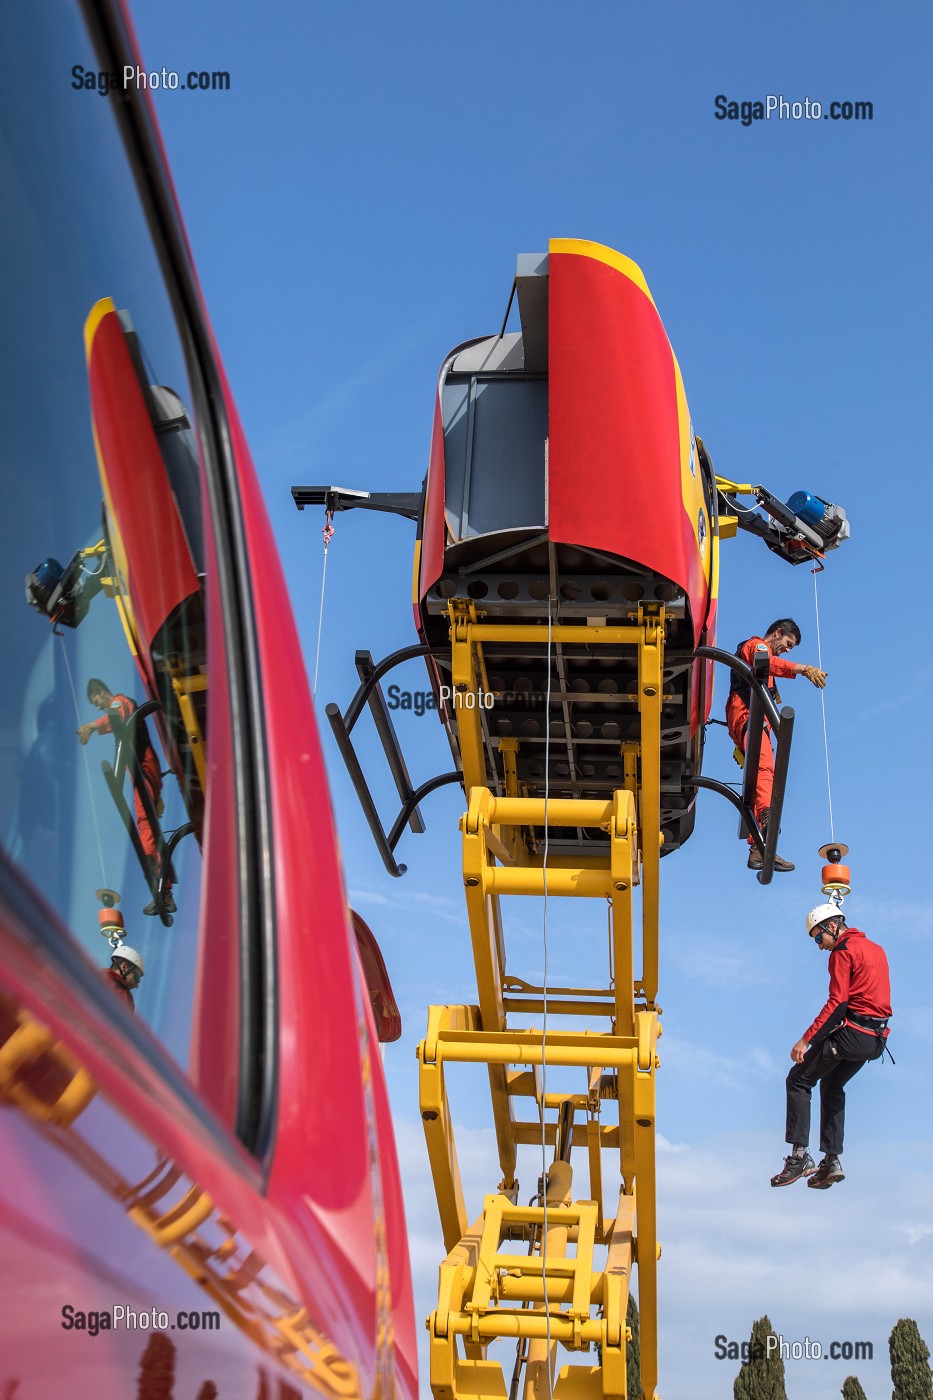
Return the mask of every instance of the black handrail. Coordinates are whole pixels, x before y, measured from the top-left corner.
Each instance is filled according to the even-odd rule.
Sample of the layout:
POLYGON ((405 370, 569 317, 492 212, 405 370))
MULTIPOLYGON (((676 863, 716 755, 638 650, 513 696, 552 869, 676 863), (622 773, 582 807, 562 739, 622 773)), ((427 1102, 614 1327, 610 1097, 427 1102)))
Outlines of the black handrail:
POLYGON ((459 771, 433 777, 414 790, 380 686, 381 679, 395 666, 417 657, 439 656, 437 650, 427 644, 417 644, 396 651, 375 665, 369 651, 356 652, 356 666, 362 681, 344 714, 333 701, 325 706, 325 711, 343 760, 380 855, 387 870, 394 877, 401 877, 408 867, 395 861, 394 851, 406 825, 419 834, 425 829, 418 807, 422 799, 441 786, 463 780, 459 771), (388 832, 384 828, 350 736, 355 724, 368 703, 402 803, 400 811, 388 832))
POLYGON ((737 655, 713 646, 699 646, 694 654, 698 657, 722 662, 748 683, 750 690, 749 709, 743 770, 743 789, 741 798, 724 784, 715 780, 699 777, 685 780, 685 785, 709 789, 727 797, 740 813, 739 836, 750 834, 762 857, 762 867, 757 876, 759 883, 766 885, 772 881, 785 794, 795 715, 794 710, 788 706, 779 711, 766 687, 747 664, 737 655), (752 809, 762 741, 765 722, 773 729, 777 740, 772 791, 766 837, 763 838, 752 809))

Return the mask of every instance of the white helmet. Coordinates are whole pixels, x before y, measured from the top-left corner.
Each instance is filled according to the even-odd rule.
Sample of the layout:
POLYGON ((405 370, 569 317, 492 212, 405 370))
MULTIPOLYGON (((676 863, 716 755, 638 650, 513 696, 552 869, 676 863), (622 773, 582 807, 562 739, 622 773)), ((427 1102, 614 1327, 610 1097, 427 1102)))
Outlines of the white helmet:
POLYGON ((111 961, 122 960, 131 963, 138 971, 140 978, 144 975, 144 963, 141 954, 136 950, 128 945, 121 945, 114 949, 112 956, 111 961))
POLYGON ((813 908, 806 916, 806 927, 808 935, 812 933, 813 929, 818 925, 830 919, 838 919, 842 916, 838 905, 831 903, 824 903, 813 908))

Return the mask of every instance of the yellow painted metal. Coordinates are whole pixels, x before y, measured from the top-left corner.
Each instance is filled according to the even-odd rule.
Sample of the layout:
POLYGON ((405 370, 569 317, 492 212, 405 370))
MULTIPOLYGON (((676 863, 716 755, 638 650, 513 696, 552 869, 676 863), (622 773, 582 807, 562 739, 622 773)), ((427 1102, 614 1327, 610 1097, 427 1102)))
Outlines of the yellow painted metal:
POLYGON ((443 1017, 449 1024, 475 1024, 474 1007, 430 1007, 429 1013, 428 1039, 417 1048, 421 1068, 419 1078, 420 1107, 445 1244, 449 1250, 466 1233, 467 1219, 443 1070, 443 1061, 434 1056, 429 1060, 425 1058, 425 1047, 436 1033, 436 1027, 443 1017))
POLYGON ((754 493, 755 487, 751 484, 746 484, 736 483, 727 478, 716 474, 716 487, 731 494, 750 495, 754 493))
MULTIPOLYGON (((603 645, 627 645, 638 646, 642 640, 642 632, 640 626, 598 626, 565 624, 552 626, 550 633, 552 644, 576 644, 589 647, 603 645)), ((468 627, 469 638, 475 645, 487 642, 520 643, 532 643, 540 646, 545 639, 541 625, 498 623, 476 623, 468 627)), ((450 607, 455 608, 456 600, 451 600, 450 607)))
MULTIPOLYGON (((504 1029, 492 1032, 472 1031, 453 1031, 445 1028, 439 1030, 434 1045, 434 1057, 427 1057, 428 1041, 423 1042, 426 1065, 440 1061, 459 1063, 543 1064, 568 1067, 575 1066, 586 1068, 597 1061, 610 1069, 636 1063, 639 1051, 633 1040, 622 1037, 550 1030, 543 1036, 539 1029, 524 1031, 504 1029)), ((431 1010, 448 1010, 452 1008, 431 1008, 431 1010)))
POLYGON ((207 676, 200 673, 187 673, 178 657, 168 661, 173 689, 177 700, 191 755, 202 791, 206 791, 206 761, 202 730, 192 698, 195 693, 207 691, 207 676))
POLYGON ((487 1347, 502 1337, 520 1341, 524 1361, 522 1400, 625 1400, 626 1305, 637 1258, 644 1396, 654 1400, 657 1371, 657 1259, 655 1188, 655 1074, 658 1067, 658 945, 662 726, 665 614, 662 604, 641 604, 632 626, 555 625, 549 630, 554 647, 630 648, 637 667, 637 694, 616 699, 638 706, 640 738, 621 744, 623 785, 608 798, 529 795, 518 780, 518 739, 485 739, 481 707, 456 700, 488 688, 485 653, 498 645, 542 647, 542 626, 481 619, 473 602, 450 602, 452 685, 468 810, 461 820, 464 884, 479 1004, 431 1007, 426 1037, 419 1047, 421 1109, 448 1256, 440 1269, 438 1307, 429 1320, 431 1388, 437 1400, 490 1400, 510 1394, 501 1364, 487 1356, 487 1347), (542 988, 507 973, 502 898, 545 894, 595 900, 609 912, 609 976, 600 986, 542 988), (451 1063, 484 1065, 488 1074, 502 1181, 498 1194, 487 1196, 481 1218, 468 1227, 444 1075, 451 1063), (570 1203, 569 1163, 555 1161, 549 1174, 547 1230, 542 1206, 519 1206, 515 1173, 520 1145, 557 1145, 557 1114, 569 1103, 579 1118, 561 1128, 566 1149, 586 1153, 591 1200, 570 1203), (548 827, 593 831, 592 853, 543 855, 541 831, 548 827), (616 1154, 622 1186, 615 1220, 603 1220, 604 1152, 616 1154), (544 1093, 543 1068, 581 1070, 580 1093, 544 1093), (642 885, 640 977, 636 978, 633 890, 642 885), (556 1369, 558 1345, 586 1362, 556 1369), (596 1023, 587 1031, 561 1029, 561 1016, 596 1023), (515 1112, 522 1100, 534 1102, 539 1116, 522 1120, 515 1112), (518 1028, 509 1023, 517 1015, 537 1019, 538 1026, 518 1028), (498 748, 498 793, 488 787, 498 748), (561 1203, 550 1193, 555 1171, 561 1203))
MULTIPOLYGON (((572 1169, 568 1161, 556 1160, 547 1174, 545 1199, 548 1209, 548 1226, 544 1232, 540 1256, 536 1261, 541 1277, 542 1300, 550 1304, 550 1283, 565 1277, 570 1286, 570 1315, 581 1322, 589 1317, 592 1269, 583 1267, 579 1258, 572 1260, 566 1258, 570 1224, 556 1224, 550 1219, 553 1209, 569 1206, 572 1196, 572 1169), (578 1282, 585 1271, 586 1298, 581 1300, 578 1282)), ((548 1333, 545 1338, 531 1340, 526 1357, 522 1400, 544 1400, 552 1391, 558 1344, 548 1333)), ((519 1259, 512 1264, 507 1257, 499 1255, 499 1267, 501 1274, 522 1270, 526 1262, 519 1259)), ((590 1242, 590 1262, 592 1257, 592 1246, 590 1242)))
POLYGON ((481 657, 469 634, 476 628, 476 611, 474 603, 451 599, 449 604, 451 623, 453 713, 457 723, 461 757, 463 784, 468 797, 472 787, 486 784, 486 766, 481 723, 481 709, 477 706, 469 707, 457 701, 466 694, 477 695, 481 685, 481 657))
POLYGON ((638 650, 638 680, 641 733, 640 748, 640 824, 642 835, 642 984, 646 1001, 652 1006, 657 998, 658 974, 660 827, 660 776, 661 692, 664 646, 664 608, 660 605, 639 605, 639 619, 644 623, 644 639, 638 650))
MULTIPOLYGON (((554 826, 576 825, 608 829, 613 812, 613 801, 604 801, 561 799, 551 799, 548 805, 548 822, 554 826)), ((488 823, 498 823, 504 825, 543 825, 545 818, 545 803, 543 799, 531 798, 498 798, 489 793, 488 797, 481 805, 482 815, 488 823)))

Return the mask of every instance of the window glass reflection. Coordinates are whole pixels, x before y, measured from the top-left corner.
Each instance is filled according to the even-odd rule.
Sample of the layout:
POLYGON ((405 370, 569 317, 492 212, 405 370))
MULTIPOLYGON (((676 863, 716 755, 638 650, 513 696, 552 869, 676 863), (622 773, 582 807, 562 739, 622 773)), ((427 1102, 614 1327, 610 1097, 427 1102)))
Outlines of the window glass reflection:
POLYGON ((204 511, 192 388, 168 294, 115 122, 114 101, 55 80, 48 55, 58 53, 62 72, 99 65, 73 12, 52 4, 8 15, 7 51, 18 54, 0 86, 0 178, 5 191, 0 250, 4 334, 0 341, 5 428, 0 440, 5 499, 0 521, 0 572, 5 664, 0 671, 0 836, 9 853, 102 970, 111 962, 107 934, 136 950, 145 975, 113 998, 114 1016, 128 1014, 130 1000, 182 1063, 187 1062, 197 951, 207 744, 204 511))

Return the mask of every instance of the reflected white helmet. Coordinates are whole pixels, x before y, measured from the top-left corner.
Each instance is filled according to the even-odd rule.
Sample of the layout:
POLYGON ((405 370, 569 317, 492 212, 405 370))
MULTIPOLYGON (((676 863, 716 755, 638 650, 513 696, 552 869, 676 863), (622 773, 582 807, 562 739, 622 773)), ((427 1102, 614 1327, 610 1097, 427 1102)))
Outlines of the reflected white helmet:
POLYGON ((144 975, 144 964, 142 956, 138 951, 127 945, 122 945, 114 950, 111 961, 123 960, 132 964, 138 971, 140 978, 144 975))
POLYGON ((824 903, 813 908, 806 916, 806 927, 808 935, 812 933, 813 929, 819 924, 830 919, 840 919, 841 911, 837 905, 830 903, 824 903))

